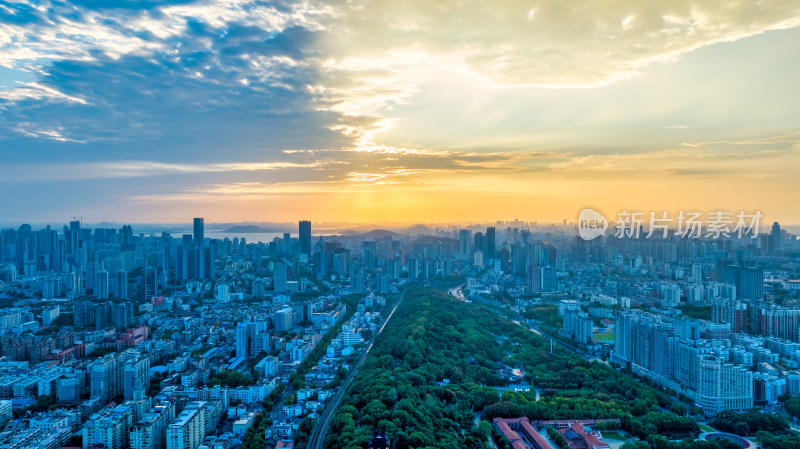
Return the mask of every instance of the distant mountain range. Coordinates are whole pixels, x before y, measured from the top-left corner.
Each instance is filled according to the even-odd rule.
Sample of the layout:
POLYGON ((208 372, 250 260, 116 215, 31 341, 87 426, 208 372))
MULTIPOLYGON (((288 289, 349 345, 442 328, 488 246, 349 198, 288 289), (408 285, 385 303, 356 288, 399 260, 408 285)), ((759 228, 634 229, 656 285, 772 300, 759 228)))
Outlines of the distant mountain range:
MULTIPOLYGON (((435 230, 422 224, 418 224, 408 227, 401 227, 395 230, 362 228, 350 229, 344 230, 334 234, 339 234, 344 237, 353 238, 360 238, 372 240, 378 240, 399 235, 408 235, 412 236, 431 235, 435 233, 435 230)), ((267 225, 241 224, 226 228, 223 232, 235 234, 240 233, 272 233, 289 232, 285 226, 277 225, 267 225)), ((292 230, 292 234, 296 234, 296 230, 292 230)))
POLYGON ((388 237, 392 237, 396 235, 396 233, 388 230, 382 229, 375 229, 365 232, 357 230, 350 230, 342 231, 341 236, 349 238, 367 239, 374 240, 380 240, 388 237))
MULTIPOLYGON (((400 235, 413 237, 435 234, 435 225, 381 222, 361 224, 326 222, 312 222, 312 235, 339 235, 350 238, 359 237, 374 240, 400 235)), ((206 232, 220 232, 232 234, 267 233, 290 233, 296 237, 298 230, 296 222, 212 222, 206 221, 205 226, 206 232)), ((166 232, 176 235, 193 233, 192 223, 132 223, 134 233, 157 233, 166 232)), ((83 222, 83 228, 118 228, 127 223, 104 221, 99 223, 83 222)), ((58 229, 66 223, 31 223, 34 228, 50 225, 58 229)), ((0 224, 0 228, 8 227, 15 228, 20 224, 8 225, 0 224)))
POLYGON ((270 233, 281 232, 284 230, 281 228, 270 228, 261 226, 251 225, 238 225, 224 230, 223 232, 228 233, 270 233))

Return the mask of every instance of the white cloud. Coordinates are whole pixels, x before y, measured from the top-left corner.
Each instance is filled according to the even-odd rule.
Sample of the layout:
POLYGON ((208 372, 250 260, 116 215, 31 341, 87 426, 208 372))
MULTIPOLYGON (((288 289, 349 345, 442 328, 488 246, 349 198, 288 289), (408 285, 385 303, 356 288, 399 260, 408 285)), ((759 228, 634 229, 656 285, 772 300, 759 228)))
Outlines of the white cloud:
POLYGON ((23 83, 18 83, 22 86, 4 90, 0 90, 0 99, 4 99, 15 102, 27 99, 32 99, 39 100, 46 99, 81 104, 86 104, 86 101, 78 96, 68 95, 57 90, 49 86, 34 82, 27 82, 23 83))
POLYGON ((334 17, 326 26, 330 32, 320 44, 328 58, 323 66, 330 71, 328 94, 336 99, 334 110, 357 115, 388 116, 393 106, 407 101, 421 83, 432 78, 473 78, 493 87, 593 88, 635 77, 641 70, 654 64, 673 61, 682 55, 715 43, 732 41, 773 30, 800 26, 800 3, 792 0, 753 3, 686 0, 663 2, 612 1, 608 2, 560 0, 481 2, 411 0, 400 2, 362 0, 337 2, 334 17))
MULTIPOLYGON (((306 163, 284 162, 243 162, 208 164, 194 164, 168 163, 149 161, 122 160, 116 161, 72 163, 50 164, 46 163, 32 164, 7 164, 3 166, 8 170, 3 180, 7 182, 69 180, 148 177, 179 174, 216 173, 249 172, 268 171, 283 169, 306 169, 318 167, 322 164, 318 161, 306 163)), ((68 141, 56 130, 47 130, 29 131, 25 130, 20 132, 54 140, 68 141)))

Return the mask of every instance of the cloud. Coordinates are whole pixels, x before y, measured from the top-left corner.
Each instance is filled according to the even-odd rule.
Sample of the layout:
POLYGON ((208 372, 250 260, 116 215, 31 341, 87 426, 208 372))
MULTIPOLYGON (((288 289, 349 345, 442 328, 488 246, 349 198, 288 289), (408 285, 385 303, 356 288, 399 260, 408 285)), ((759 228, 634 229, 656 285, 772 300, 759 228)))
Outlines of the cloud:
MULTIPOLYGON (((207 143, 210 115, 231 118, 227 125, 280 121, 277 129, 290 130, 306 120, 313 125, 312 139, 335 141, 335 145, 365 151, 409 153, 422 150, 382 144, 377 136, 397 123, 390 110, 408 103, 423 83, 444 77, 473 79, 492 86, 592 87, 630 78, 649 65, 670 60, 701 47, 800 24, 800 8, 795 1, 781 1, 755 5, 708 3, 688 0, 648 5, 629 1, 564 3, 557 0, 473 3, 445 0, 433 6, 420 0, 399 3, 367 0, 320 3, 269 1, 203 1, 165 4, 148 1, 112 3, 53 1, 41 4, 7 4, 0 13, 0 64, 37 70, 42 79, 1 93, 0 106, 31 123, 51 123, 55 119, 64 139, 83 142, 174 142, 178 133, 207 143), (249 112, 244 119, 231 111, 249 112), (57 103, 78 103, 85 108, 57 103)), ((0 129, 48 138, 34 129, 0 121, 0 129)), ((301 145, 285 138, 282 149, 312 149, 319 144, 301 145)), ((267 136, 239 129, 230 134, 258 140, 267 136)), ((233 136, 215 129, 225 137, 212 143, 219 145, 233 136)))
POLYGON ((644 67, 657 62, 672 61, 677 56, 710 44, 735 40, 769 30, 790 28, 800 25, 800 5, 790 0, 755 4, 729 1, 713 2, 682 0, 654 4, 620 0, 600 3, 591 1, 565 2, 557 0, 524 1, 516 0, 482 3, 443 0, 432 7, 428 1, 385 2, 377 0, 363 0, 358 2, 344 1, 336 3, 334 21, 338 29, 325 44, 339 61, 355 70, 376 70, 386 63, 393 67, 446 65, 452 70, 465 70, 502 84, 552 86, 593 86, 628 78, 644 67))
MULTIPOLYGON (((99 179, 133 178, 154 177, 170 175, 213 173, 259 172, 293 169, 309 169, 321 166, 320 162, 303 163, 287 162, 250 162, 203 164, 175 163, 167 163, 151 161, 121 160, 112 162, 63 163, 11 164, 7 165, 8 173, 2 178, 0 182, 30 182, 99 179)), ((57 133, 53 132, 53 140, 60 140, 57 133)))
POLYGON ((320 95, 313 88, 319 81, 314 63, 315 53, 312 42, 317 39, 311 17, 318 13, 304 5, 289 6, 259 2, 191 2, 165 7, 152 2, 137 2, 125 8, 109 8, 89 2, 84 4, 54 2, 35 8, 17 7, 11 21, 1 24, 7 38, 0 38, 0 51, 6 59, 0 63, 35 69, 39 79, 0 92, 0 149, 7 162, 27 162, 34 154, 49 161, 120 161, 139 159, 173 163, 234 160, 253 161, 270 160, 282 150, 348 147, 353 140, 334 129, 338 127, 354 127, 370 121, 319 109, 320 95), (54 147, 53 141, 65 143, 54 147))
MULTIPOLYGON (((798 2, 705 2, 685 0, 647 4, 616 0, 607 2, 517 1, 500 2, 335 0, 331 2, 226 0, 98 2, 57 0, 0 4, 0 66, 9 67, 0 90, 0 148, 6 183, 28 181, 29 193, 48 198, 46 185, 59 184, 64 202, 98 190, 114 183, 113 205, 124 204, 134 190, 139 204, 146 199, 250 198, 297 193, 323 196, 330 192, 388 192, 392 189, 480 190, 488 183, 509 195, 518 193, 516 182, 573 176, 690 177, 733 174, 747 169, 782 178, 786 167, 796 167, 794 134, 775 136, 773 115, 733 113, 729 102, 696 95, 708 86, 685 87, 688 74, 661 73, 652 84, 618 81, 645 78, 652 68, 714 44, 800 25, 798 2), (736 114, 746 126, 713 123, 736 114), (406 133, 401 140, 391 138, 397 128, 406 133), (425 126, 403 128, 416 119, 425 126)), ((693 66, 700 72, 720 70, 707 81, 726 93, 740 88, 713 56, 693 66)), ((750 109, 791 118, 792 108, 771 107, 779 82, 757 92, 762 102, 750 109)), ((24 210, 31 201, 21 195, 14 210, 24 210)), ((741 104, 755 104, 750 94, 741 96, 741 104)), ((69 207, 86 207, 73 200, 69 207)))
POLYGON ((694 144, 684 144, 684 148, 665 150, 636 154, 599 154, 571 157, 568 161, 553 163, 550 168, 556 174, 572 175, 581 174, 593 176, 614 177, 620 176, 670 179, 670 175, 707 177, 712 176, 757 180, 778 179, 793 180, 795 168, 800 162, 800 139, 791 141, 792 145, 782 149, 776 149, 768 146, 742 151, 741 145, 762 145, 763 141, 772 144, 788 142, 786 136, 770 136, 743 142, 709 142, 694 144))
MULTIPOLYGON (((558 0, 485 2, 439 1, 434 5, 425 0, 393 2, 362 0, 334 2, 334 14, 323 21, 331 32, 319 43, 328 57, 324 65, 328 95, 337 99, 331 109, 349 114, 391 117, 392 109, 409 101, 423 83, 439 78, 476 80, 480 84, 497 87, 591 88, 633 78, 646 68, 656 64, 675 61, 679 56, 716 43, 733 41, 772 30, 792 28, 800 25, 800 4, 790 0, 754 4, 746 2, 707 2, 690 0, 650 3, 619 0, 599 3, 594 1, 565 2, 558 0)), ((370 133, 379 134, 390 122, 382 119, 370 133)))

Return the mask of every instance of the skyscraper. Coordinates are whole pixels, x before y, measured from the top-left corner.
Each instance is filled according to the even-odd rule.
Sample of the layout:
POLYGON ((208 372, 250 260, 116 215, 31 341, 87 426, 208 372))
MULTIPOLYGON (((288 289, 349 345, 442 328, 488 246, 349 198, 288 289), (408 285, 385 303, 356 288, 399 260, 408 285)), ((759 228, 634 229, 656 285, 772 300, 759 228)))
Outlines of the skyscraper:
POLYGON ((90 384, 90 392, 91 398, 102 397, 103 401, 107 401, 117 395, 122 393, 123 389, 122 381, 123 359, 121 355, 115 353, 107 355, 100 359, 96 360, 87 366, 90 384))
POLYGON ((486 248, 484 234, 480 232, 476 232, 473 237, 474 243, 472 250, 476 252, 480 251, 484 256, 486 253, 486 248))
POLYGON ((714 414, 724 410, 745 411, 753 407, 753 373, 743 366, 727 362, 725 359, 711 355, 703 355, 700 360, 699 367, 699 380, 696 400, 706 413, 714 414))
POLYGON ((144 269, 143 273, 144 281, 144 299, 148 300, 156 295, 157 287, 157 279, 155 267, 154 269, 149 267, 144 269))
POLYGON ((301 248, 301 252, 304 254, 311 255, 311 221, 299 221, 299 237, 301 248))
POLYGON ((254 326, 250 326, 248 322, 240 322, 235 329, 235 349, 236 357, 240 357, 247 358, 250 354, 250 349, 252 345, 252 341, 254 336, 252 331, 256 328, 254 326))
POLYGON ((490 265, 494 263, 493 261, 496 257, 496 238, 495 227, 488 227, 486 231, 486 256, 488 260, 484 262, 490 265))
POLYGON ((562 330, 561 334, 566 336, 582 344, 590 344, 593 340, 593 324, 592 320, 587 313, 579 310, 565 310, 563 317, 562 330))
POLYGON ((110 295, 109 281, 110 279, 109 274, 106 270, 102 270, 97 273, 95 280, 94 291, 94 296, 99 299, 108 299, 110 295))
POLYGON ((722 282, 736 286, 736 293, 739 298, 752 300, 763 299, 764 295, 764 276, 763 269, 752 267, 744 267, 737 265, 728 265, 722 267, 722 282))
POLYGON ((273 291, 278 292, 287 292, 287 283, 288 279, 287 266, 284 262, 279 262, 274 264, 274 272, 273 287, 273 291))
POLYGON ((470 258, 472 252, 471 243, 472 238, 471 231, 465 229, 459 231, 459 252, 462 256, 462 258, 466 260, 470 258))
POLYGON ((293 308, 285 306, 281 309, 275 312, 272 317, 275 329, 275 332, 280 332, 291 329, 293 321, 293 308))
POLYGON ((167 449, 192 449, 196 448, 200 445, 205 434, 206 421, 206 417, 203 411, 206 407, 206 401, 198 401, 187 406, 167 428, 166 435, 167 445, 167 449))
POLYGON ((127 276, 127 272, 123 270, 117 270, 114 275, 114 295, 123 299, 128 299, 128 291, 127 276))
POLYGON ((292 249, 290 233, 284 233, 283 236, 283 252, 286 254, 290 254, 292 249))
POLYGON ((136 400, 143 398, 149 386, 150 380, 150 361, 148 357, 138 354, 131 354, 128 357, 123 368, 123 396, 125 400, 136 400))
POLYGON ((769 249, 772 254, 776 253, 780 250, 781 242, 781 230, 780 226, 778 222, 774 222, 772 226, 771 231, 769 243, 770 248, 769 249))
POLYGON ((553 292, 558 290, 558 286, 555 268, 550 266, 541 267, 537 265, 529 265, 528 270, 528 291, 532 294, 544 292, 553 292))
POLYGON ((76 250, 80 247, 80 243, 81 221, 76 220, 70 222, 69 229, 69 254, 74 256, 76 250))
POLYGON ((204 239, 204 218, 194 218, 194 241, 197 245, 202 246, 204 239))

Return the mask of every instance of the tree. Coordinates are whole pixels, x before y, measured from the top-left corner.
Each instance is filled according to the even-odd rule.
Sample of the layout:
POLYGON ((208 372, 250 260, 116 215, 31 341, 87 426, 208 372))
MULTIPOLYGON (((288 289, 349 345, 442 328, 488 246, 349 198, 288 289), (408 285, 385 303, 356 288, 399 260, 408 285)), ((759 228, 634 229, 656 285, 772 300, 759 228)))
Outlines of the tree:
POLYGON ((800 417, 800 396, 793 396, 786 399, 785 404, 786 411, 792 416, 796 418, 800 417))
POLYGON ((208 386, 220 385, 234 388, 242 386, 249 386, 254 384, 254 380, 250 377, 238 371, 228 370, 223 370, 214 375, 208 382, 208 386))

